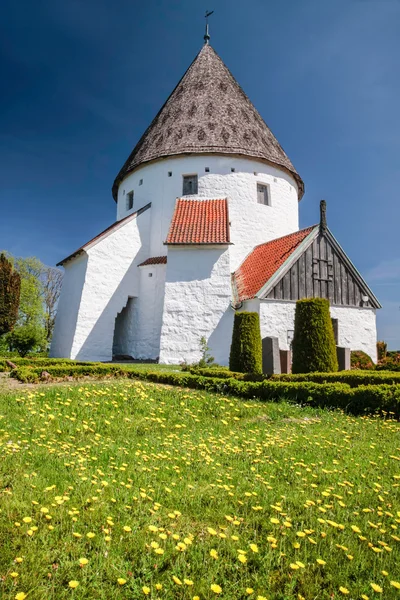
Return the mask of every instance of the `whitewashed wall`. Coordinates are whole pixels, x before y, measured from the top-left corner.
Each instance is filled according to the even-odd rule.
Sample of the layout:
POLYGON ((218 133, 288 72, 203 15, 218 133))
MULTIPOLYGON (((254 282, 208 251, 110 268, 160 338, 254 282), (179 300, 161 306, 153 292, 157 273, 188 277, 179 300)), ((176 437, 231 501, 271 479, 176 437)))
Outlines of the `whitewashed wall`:
POLYGON ((140 295, 138 299, 138 316, 137 333, 133 350, 133 357, 140 359, 157 359, 160 354, 160 341, 164 301, 164 291, 167 265, 149 265, 147 266, 139 267, 140 275, 140 295))
MULTIPOLYGON (((368 308, 330 306, 331 318, 338 318, 339 336, 339 346, 348 347, 352 350, 364 350, 376 363, 376 334, 376 310, 368 308)), ((287 331, 294 331, 295 302, 275 301, 262 300, 259 305, 261 333, 263 337, 278 337, 280 349, 289 350, 287 331)), ((255 310, 254 300, 252 304, 244 310, 255 310)))
POLYGON ((79 312, 83 288, 85 280, 88 256, 84 254, 78 256, 73 260, 65 264, 65 270, 61 292, 58 305, 54 330, 52 338, 50 353, 50 357, 71 357, 76 325, 79 312))
POLYGON ((81 360, 93 360, 104 361, 112 359, 113 336, 116 318, 128 301, 128 297, 139 295, 140 272, 137 265, 148 257, 148 244, 151 208, 132 220, 125 222, 122 226, 87 249, 87 262, 83 290, 81 278, 73 277, 74 269, 72 265, 71 275, 63 285, 63 297, 77 296, 82 289, 79 306, 75 305, 68 306, 57 315, 57 320, 60 324, 52 350, 52 356, 64 356, 81 360), (69 353, 61 350, 60 333, 74 320, 76 324, 69 353))
POLYGON ((201 358, 200 347, 200 339, 203 335, 208 341, 212 354, 217 362, 224 365, 228 365, 233 323, 233 311, 230 307, 231 293, 229 249, 217 247, 174 247, 169 247, 167 271, 166 275, 164 309, 162 323, 160 349, 160 362, 168 364, 197 361, 201 358))
POLYGON ((163 243, 166 238, 174 209, 176 198, 182 196, 183 175, 198 174, 198 195, 191 197, 210 199, 228 197, 231 226, 231 240, 234 244, 231 248, 230 255, 232 272, 236 269, 245 257, 255 245, 287 234, 298 230, 298 193, 297 186, 293 178, 285 172, 256 160, 235 157, 210 155, 199 155, 170 158, 143 165, 124 179, 120 185, 118 193, 117 218, 118 220, 130 213, 126 209, 126 193, 134 190, 134 203, 131 213, 151 201, 152 205, 152 214, 150 244, 150 256, 165 255, 163 243), (270 187, 271 207, 257 204, 257 182, 266 184, 270 187), (207 166, 211 172, 204 172, 207 166))

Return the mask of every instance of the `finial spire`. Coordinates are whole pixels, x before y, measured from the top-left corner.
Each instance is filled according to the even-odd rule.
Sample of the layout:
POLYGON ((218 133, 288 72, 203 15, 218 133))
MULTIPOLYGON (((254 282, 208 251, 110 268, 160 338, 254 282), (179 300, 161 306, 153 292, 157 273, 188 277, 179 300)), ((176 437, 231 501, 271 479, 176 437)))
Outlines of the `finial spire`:
POLYGON ((324 233, 327 229, 326 208, 326 201, 321 199, 320 204, 320 229, 321 233, 324 233))
POLYGON ((206 11, 205 16, 206 22, 206 26, 204 38, 206 46, 209 42, 210 38, 209 31, 209 27, 208 20, 209 16, 213 14, 214 11, 206 11))

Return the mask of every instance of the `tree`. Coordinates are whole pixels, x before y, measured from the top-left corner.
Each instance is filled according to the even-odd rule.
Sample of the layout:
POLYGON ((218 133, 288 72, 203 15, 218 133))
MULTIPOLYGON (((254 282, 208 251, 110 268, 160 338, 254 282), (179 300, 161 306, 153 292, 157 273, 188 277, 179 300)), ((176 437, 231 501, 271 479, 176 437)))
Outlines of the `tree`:
POLYGON ((43 287, 43 297, 45 312, 45 328, 47 341, 50 342, 54 328, 57 306, 61 290, 63 278, 63 274, 61 270, 53 267, 47 267, 45 266, 43 270, 41 278, 43 287))
POLYGON ((14 269, 12 264, 3 253, 0 256, 0 336, 1 336, 11 331, 17 321, 20 298, 21 280, 19 273, 14 269))
POLYGON ((44 268, 43 263, 38 259, 34 257, 21 258, 21 257, 13 258, 15 266, 21 277, 21 291, 19 312, 18 321, 18 325, 23 325, 28 324, 43 328, 45 321, 45 314, 43 298, 43 284, 41 280, 44 268))
POLYGON ((258 313, 244 311, 235 313, 229 364, 230 370, 247 373, 262 373, 262 347, 259 317, 258 313))
POLYGON ((293 355, 292 372, 297 373, 320 372, 333 372, 338 370, 338 365, 336 353, 336 347, 333 328, 329 310, 329 301, 321 298, 309 298, 296 301, 295 320, 293 342, 293 355))
POLYGON ((24 358, 29 352, 42 349, 46 342, 44 329, 34 324, 23 324, 25 325, 16 326, 14 330, 8 335, 8 342, 12 350, 16 350, 24 358))

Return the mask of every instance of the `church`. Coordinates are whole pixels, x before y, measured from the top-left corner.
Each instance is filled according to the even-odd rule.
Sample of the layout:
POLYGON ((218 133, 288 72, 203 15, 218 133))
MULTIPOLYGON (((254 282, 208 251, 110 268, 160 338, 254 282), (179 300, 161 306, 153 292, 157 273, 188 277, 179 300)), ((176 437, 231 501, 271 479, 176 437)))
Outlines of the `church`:
POLYGON ((95 361, 108 361, 121 356, 169 363, 194 362, 200 359, 200 339, 204 337, 217 363, 228 365, 234 314, 238 310, 259 312, 262 337, 278 338, 280 350, 290 350, 293 333, 296 300, 307 297, 329 298, 337 345, 355 350, 363 350, 376 361, 376 311, 381 305, 326 225, 326 203, 322 202, 318 223, 299 231, 299 203, 304 193, 304 183, 286 154, 256 109, 210 44, 207 31, 204 45, 138 142, 118 173, 112 188, 116 209, 116 222, 60 262, 65 271, 50 356, 95 361))

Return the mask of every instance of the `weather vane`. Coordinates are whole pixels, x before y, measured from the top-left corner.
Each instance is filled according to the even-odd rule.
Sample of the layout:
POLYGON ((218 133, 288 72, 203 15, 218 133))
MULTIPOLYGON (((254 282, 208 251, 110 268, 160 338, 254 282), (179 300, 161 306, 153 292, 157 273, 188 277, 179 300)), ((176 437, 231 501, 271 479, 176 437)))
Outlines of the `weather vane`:
POLYGON ((206 44, 208 44, 210 39, 209 30, 208 18, 212 15, 214 11, 206 11, 205 15, 206 23, 206 28, 204 37, 205 43, 206 44))

